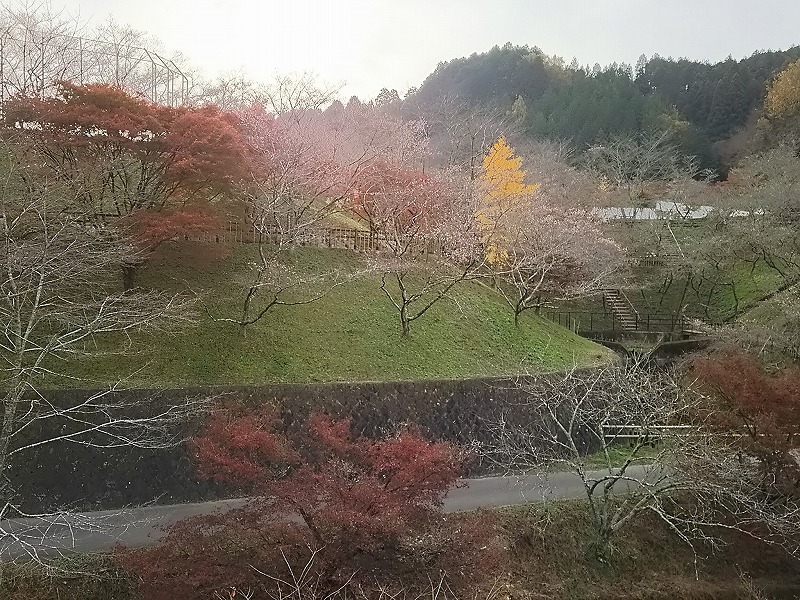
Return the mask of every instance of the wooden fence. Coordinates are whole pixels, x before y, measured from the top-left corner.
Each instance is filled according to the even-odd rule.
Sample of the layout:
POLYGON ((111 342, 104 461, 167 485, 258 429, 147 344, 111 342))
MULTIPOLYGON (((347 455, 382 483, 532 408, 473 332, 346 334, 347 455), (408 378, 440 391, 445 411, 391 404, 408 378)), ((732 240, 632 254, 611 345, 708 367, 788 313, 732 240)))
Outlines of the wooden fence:
MULTIPOLYGON (((244 226, 237 222, 229 222, 225 228, 204 232, 189 232, 183 235, 181 239, 213 243, 256 243, 260 241, 269 245, 278 245, 284 242, 290 242, 294 245, 323 248, 347 249, 362 253, 368 253, 388 249, 395 243, 400 243, 369 231, 341 228, 309 228, 300 232, 295 232, 290 235, 278 228, 273 228, 258 230, 251 226, 244 226)), ((410 243, 410 249, 415 252, 428 253, 438 253, 440 249, 435 240, 420 240, 410 243)))

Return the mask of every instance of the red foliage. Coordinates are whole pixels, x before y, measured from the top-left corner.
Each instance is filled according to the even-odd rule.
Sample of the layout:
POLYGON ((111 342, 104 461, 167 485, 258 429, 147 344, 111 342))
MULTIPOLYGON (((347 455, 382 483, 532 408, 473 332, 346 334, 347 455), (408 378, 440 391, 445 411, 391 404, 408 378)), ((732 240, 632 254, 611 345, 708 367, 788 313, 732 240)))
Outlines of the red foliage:
POLYGON ((800 421, 800 367, 795 366, 770 375, 766 371, 754 357, 737 352, 724 352, 709 358, 697 359, 694 366, 697 373, 720 397, 724 398, 729 409, 728 417, 745 425, 749 433, 777 433, 782 432, 787 435, 796 434, 800 421))
POLYGON ((267 505, 255 503, 253 505, 219 514, 190 517, 170 527, 160 546, 137 551, 118 548, 115 555, 121 565, 142 578, 138 597, 148 600, 194 600, 198 598, 214 598, 214 592, 232 587, 257 589, 267 582, 250 565, 264 572, 284 575, 282 553, 293 566, 302 565, 310 554, 307 549, 312 540, 303 540, 302 532, 294 523, 277 521, 267 505))
POLYGON ((348 420, 335 422, 319 415, 310 418, 309 434, 315 456, 313 463, 302 466, 288 477, 272 484, 268 489, 277 500, 278 507, 302 516, 319 545, 339 545, 351 552, 373 552, 393 538, 408 534, 431 519, 447 490, 455 484, 458 474, 463 470, 465 455, 449 444, 428 442, 416 432, 409 430, 385 440, 354 439, 350 433, 348 420))
POLYGON ((287 436, 274 408, 265 407, 252 414, 236 408, 217 412, 193 443, 200 476, 233 485, 258 494, 247 507, 221 515, 189 519, 171 528, 162 546, 149 550, 125 552, 119 556, 124 565, 142 577, 147 598, 193 598, 231 585, 270 586, 268 582, 248 565, 275 576, 283 573, 285 560, 296 570, 315 553, 314 574, 331 590, 354 575, 361 586, 379 582, 423 585, 444 570, 455 584, 478 581, 496 567, 499 554, 491 521, 483 517, 442 515, 442 499, 465 465, 466 453, 447 443, 426 441, 418 432, 408 429, 386 439, 374 440, 352 435, 348 421, 335 421, 321 415, 312 415, 300 436, 287 436))
POLYGON ((758 459, 766 471, 770 473, 775 483, 773 492, 800 498, 800 463, 795 455, 800 437, 800 367, 796 366, 769 375, 754 357, 737 352, 723 352, 711 357, 695 360, 694 369, 700 379, 721 403, 720 407, 709 414, 708 421, 713 427, 746 435, 742 443, 742 450, 758 459))
POLYGON ((50 144, 78 147, 86 147, 112 143, 128 147, 146 147, 164 133, 171 109, 154 105, 144 100, 133 97, 120 88, 104 84, 79 85, 68 82, 59 82, 59 93, 55 98, 20 97, 8 103, 5 115, 7 124, 21 126, 27 133, 39 135, 50 144))
POLYGON ((436 506, 440 505, 442 496, 454 483, 453 477, 462 470, 464 456, 445 451, 436 444, 427 443, 417 433, 407 432, 393 438, 376 442, 368 449, 370 462, 386 489, 416 501, 436 506))
POLYGON ((204 207, 185 207, 180 209, 159 211, 151 210, 141 210, 121 220, 119 224, 124 228, 128 228, 141 247, 146 250, 153 250, 161 243, 180 236, 196 232, 208 232, 219 228, 220 222, 217 216, 204 207))
POLYGON ((236 409, 217 411, 206 424, 203 434, 190 441, 195 453, 198 472, 201 478, 225 483, 250 492, 263 492, 266 484, 286 470, 286 466, 299 463, 300 458, 286 438, 275 432, 275 428, 280 422, 277 412, 271 405, 264 405, 257 413, 249 414, 236 409))
POLYGON ((244 144, 234 117, 214 107, 194 108, 175 108, 157 105, 133 96, 118 88, 103 84, 79 85, 61 81, 57 97, 44 99, 29 97, 16 98, 5 106, 5 123, 21 133, 21 138, 32 142, 44 164, 62 180, 79 184, 78 192, 83 198, 83 208, 101 215, 113 212, 122 216, 141 210, 160 210, 172 195, 179 194, 183 199, 202 190, 217 193, 244 176, 244 144))
POLYGON ((237 120, 232 114, 224 112, 212 106, 202 108, 181 110, 171 123, 165 139, 164 149, 171 156, 166 174, 169 181, 179 183, 184 186, 209 187, 215 190, 229 187, 240 180, 248 174, 244 158, 245 144, 240 133, 237 120))

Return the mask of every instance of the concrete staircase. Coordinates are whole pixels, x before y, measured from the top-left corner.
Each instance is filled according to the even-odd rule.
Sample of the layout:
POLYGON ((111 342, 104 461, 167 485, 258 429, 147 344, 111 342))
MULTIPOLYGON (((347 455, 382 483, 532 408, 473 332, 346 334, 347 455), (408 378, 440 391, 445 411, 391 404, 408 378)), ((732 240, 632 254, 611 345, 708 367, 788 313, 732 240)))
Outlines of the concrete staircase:
POLYGON ((607 309, 613 314, 614 318, 620 325, 623 330, 628 331, 636 331, 638 326, 638 314, 628 299, 620 289, 605 289, 603 293, 604 302, 607 309))

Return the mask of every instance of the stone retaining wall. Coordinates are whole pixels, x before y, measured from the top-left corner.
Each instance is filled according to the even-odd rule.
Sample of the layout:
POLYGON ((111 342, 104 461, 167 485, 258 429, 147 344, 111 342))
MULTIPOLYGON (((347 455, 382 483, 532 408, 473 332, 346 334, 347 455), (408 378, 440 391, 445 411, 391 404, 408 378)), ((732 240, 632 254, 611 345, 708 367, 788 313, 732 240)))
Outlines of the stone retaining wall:
MULTIPOLYGON (((254 405, 266 402, 278 403, 288 428, 299 427, 311 411, 323 411, 335 416, 351 418, 354 433, 369 436, 380 436, 406 423, 417 425, 430 438, 468 444, 488 439, 492 423, 502 418, 529 430, 541 425, 541 419, 525 402, 526 396, 513 379, 473 379, 463 380, 337 383, 304 385, 294 384, 241 387, 122 391, 126 400, 151 399, 154 394, 166 401, 204 394, 217 394, 222 401, 239 401, 254 405)), ((29 452, 13 465, 10 478, 24 508, 32 512, 62 507, 83 510, 109 509, 155 502, 163 504, 209 500, 236 495, 236 491, 197 480, 187 444, 164 450, 148 450, 129 447, 102 449, 65 442, 42 445, 29 452)), ((77 390, 66 390, 50 393, 55 402, 73 400, 88 392, 77 390)), ((186 425, 187 438, 203 424, 195 421, 186 425)), ((486 473, 487 466, 476 463, 472 474, 486 473)), ((30 435, 39 437, 47 432, 38 431, 30 435)))

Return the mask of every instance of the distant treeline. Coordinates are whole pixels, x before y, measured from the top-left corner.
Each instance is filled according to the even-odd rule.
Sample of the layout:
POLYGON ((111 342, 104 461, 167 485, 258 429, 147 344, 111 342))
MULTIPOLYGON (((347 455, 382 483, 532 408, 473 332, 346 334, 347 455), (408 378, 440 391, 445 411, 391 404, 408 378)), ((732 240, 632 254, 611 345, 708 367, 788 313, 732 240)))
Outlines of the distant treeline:
POLYGON ((676 141, 687 153, 698 156, 706 167, 717 167, 713 145, 742 130, 763 103, 767 87, 775 76, 791 62, 800 58, 800 45, 784 51, 758 51, 743 60, 728 59, 715 64, 681 59, 641 56, 635 66, 614 63, 604 68, 597 64, 590 68, 545 55, 539 48, 509 44, 485 52, 441 63, 411 97, 420 106, 433 110, 442 98, 455 99, 473 108, 491 106, 515 120, 526 133, 540 137, 570 140, 578 151, 611 136, 632 134, 652 129, 673 130, 676 141))

